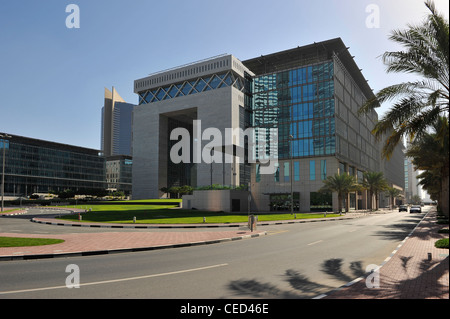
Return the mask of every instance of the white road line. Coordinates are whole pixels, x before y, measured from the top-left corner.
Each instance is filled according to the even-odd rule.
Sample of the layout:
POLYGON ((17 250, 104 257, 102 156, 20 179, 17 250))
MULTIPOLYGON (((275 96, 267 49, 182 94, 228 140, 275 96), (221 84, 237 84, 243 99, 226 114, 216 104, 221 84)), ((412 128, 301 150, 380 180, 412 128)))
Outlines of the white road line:
POLYGON ((307 244, 308 245, 313 245, 324 241, 322 240, 321 240, 307 244))
MULTIPOLYGON (((87 283, 80 283, 80 287, 83 286, 87 286, 104 284, 135 280, 145 279, 149 278, 165 276, 178 274, 191 272, 210 269, 229 265, 225 263, 221 264, 196 268, 183 270, 164 273, 149 275, 134 277, 102 281, 87 283)), ((68 289, 66 285, 62 286, 46 287, 41 288, 27 289, 22 290, 8 291, 0 292, 0 295, 7 294, 23 293, 30 292, 42 291, 47 290, 64 289, 68 289)))

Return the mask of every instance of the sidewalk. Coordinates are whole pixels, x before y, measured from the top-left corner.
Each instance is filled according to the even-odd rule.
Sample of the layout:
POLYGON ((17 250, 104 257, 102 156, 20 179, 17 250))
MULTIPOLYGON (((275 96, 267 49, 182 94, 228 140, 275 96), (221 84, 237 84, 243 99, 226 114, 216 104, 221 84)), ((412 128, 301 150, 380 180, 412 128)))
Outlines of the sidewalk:
POLYGON ((448 234, 441 234, 436 231, 449 226, 436 224, 436 211, 430 211, 413 231, 384 262, 378 269, 380 282, 379 288, 366 288, 366 278, 361 277, 346 285, 326 295, 317 296, 317 299, 437 299, 449 299, 449 250, 435 248, 434 243, 440 238, 448 238, 448 234), (428 253, 431 253, 431 260, 428 260, 428 253))
POLYGON ((266 231, 253 231, 255 232, 235 230, 235 231, 168 232, 127 232, 93 233, 64 234, 54 235, 46 235, 7 233, 0 233, 0 236, 10 237, 33 238, 47 238, 62 239, 66 241, 60 244, 40 246, 16 247, 0 247, 0 261, 9 260, 17 260, 47 258, 94 255, 162 249, 211 244, 222 242, 251 238, 265 235, 266 231))
MULTIPOLYGON (((37 223, 53 225, 75 227, 116 228, 132 228, 141 229, 162 228, 171 229, 171 231, 163 232, 126 232, 79 234, 68 234, 50 235, 32 234, 0 233, 0 237, 47 238, 64 239, 64 243, 53 245, 30 247, 0 247, 0 261, 9 260, 19 260, 93 255, 161 249, 201 245, 252 238, 267 235, 266 231, 258 230, 251 232, 247 227, 247 223, 213 224, 126 224, 90 223, 63 220, 52 218, 40 218, 36 217, 31 220, 37 223), (176 231, 176 229, 193 228, 200 230, 191 232, 176 231), (207 231, 206 228, 215 228, 215 231, 207 231), (235 230, 229 230, 232 226, 235 230)), ((349 214, 338 217, 330 218, 304 219, 267 222, 258 222, 257 226, 340 220, 365 216, 365 214, 349 214)), ((27 213, 23 211, 13 213, 27 213)), ((75 214, 77 210, 72 210, 75 214)), ((78 210, 80 212, 85 210, 78 210)))

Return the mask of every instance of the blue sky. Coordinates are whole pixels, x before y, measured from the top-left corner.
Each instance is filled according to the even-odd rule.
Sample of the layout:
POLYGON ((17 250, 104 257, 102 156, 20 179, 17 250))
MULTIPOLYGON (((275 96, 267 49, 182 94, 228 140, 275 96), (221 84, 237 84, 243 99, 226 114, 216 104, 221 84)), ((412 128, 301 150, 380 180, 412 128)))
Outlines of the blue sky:
MULTIPOLYGON (((100 115, 105 89, 114 86, 127 102, 137 103, 137 96, 133 92, 133 81, 154 72, 225 53, 232 54, 243 60, 337 37, 342 38, 375 92, 388 85, 409 80, 411 76, 387 74, 379 57, 383 52, 401 49, 387 38, 392 29, 404 29, 408 23, 419 23, 427 13, 423 0, 277 0, 192 0, 188 1, 174 0, 157 1, 147 0, 41 0, 2 0, 0 4, 0 131, 18 135, 92 148, 100 149, 100 115), (66 5, 77 4, 80 10, 80 28, 67 28, 65 22, 69 13, 65 13, 66 5), (367 28, 366 19, 372 12, 365 12, 368 5, 377 5, 380 11, 380 24, 378 28, 367 28)), ((435 0, 436 6, 448 18, 449 0, 435 0)), ((378 113, 385 111, 386 105, 378 113)))

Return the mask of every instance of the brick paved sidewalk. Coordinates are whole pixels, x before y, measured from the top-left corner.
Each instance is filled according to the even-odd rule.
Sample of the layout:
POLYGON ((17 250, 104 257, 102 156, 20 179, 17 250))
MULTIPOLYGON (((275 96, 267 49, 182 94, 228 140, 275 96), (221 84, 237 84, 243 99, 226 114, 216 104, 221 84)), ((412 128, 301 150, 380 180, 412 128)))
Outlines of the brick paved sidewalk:
POLYGON ((266 231, 257 231, 253 232, 238 230, 233 231, 172 232, 128 232, 72 234, 46 235, 6 233, 0 233, 0 236, 10 237, 33 238, 53 238, 66 240, 64 243, 43 246, 27 247, 6 247, 0 248, 0 260, 64 257, 72 255, 87 255, 157 249, 210 244, 226 241, 236 240, 255 237, 265 235, 266 231))
POLYGON ((449 250, 435 248, 434 243, 439 239, 448 237, 448 234, 441 234, 436 231, 449 226, 436 224, 436 211, 431 211, 419 224, 409 237, 407 237, 398 250, 393 252, 390 259, 379 268, 380 288, 366 288, 366 278, 361 279, 355 283, 332 292, 329 295, 321 297, 327 299, 449 299, 449 250), (431 253, 431 260, 428 260, 428 253, 431 253))

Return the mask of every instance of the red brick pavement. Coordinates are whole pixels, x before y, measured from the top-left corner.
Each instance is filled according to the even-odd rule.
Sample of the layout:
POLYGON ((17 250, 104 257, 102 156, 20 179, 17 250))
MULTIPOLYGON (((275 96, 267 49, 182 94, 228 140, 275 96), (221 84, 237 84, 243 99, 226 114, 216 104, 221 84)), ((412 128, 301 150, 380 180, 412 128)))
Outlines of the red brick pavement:
POLYGON ((448 249, 441 249, 435 248, 434 243, 439 239, 447 237, 448 239, 448 234, 441 234, 436 231, 448 226, 436 224, 436 211, 431 211, 420 223, 409 237, 405 240, 401 246, 389 260, 379 268, 379 288, 366 288, 366 279, 364 278, 351 285, 337 290, 324 297, 326 299, 449 299, 449 264, 448 249), (431 260, 428 260, 428 253, 431 253, 431 260))
POLYGON ((248 238, 252 236, 258 236, 266 233, 262 231, 254 231, 256 232, 233 230, 235 231, 210 231, 188 232, 121 232, 99 233, 66 234, 54 235, 46 235, 6 233, 0 233, 0 236, 28 238, 53 238, 66 240, 64 243, 43 246, 27 247, 8 247, 0 248, 0 257, 12 257, 36 255, 76 253, 81 252, 110 251, 138 248, 161 247, 185 244, 197 244, 206 242, 223 241, 234 239, 248 238))

